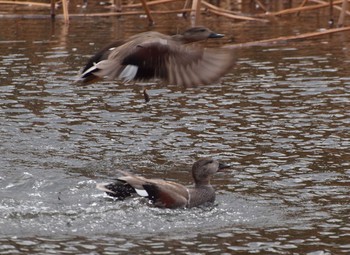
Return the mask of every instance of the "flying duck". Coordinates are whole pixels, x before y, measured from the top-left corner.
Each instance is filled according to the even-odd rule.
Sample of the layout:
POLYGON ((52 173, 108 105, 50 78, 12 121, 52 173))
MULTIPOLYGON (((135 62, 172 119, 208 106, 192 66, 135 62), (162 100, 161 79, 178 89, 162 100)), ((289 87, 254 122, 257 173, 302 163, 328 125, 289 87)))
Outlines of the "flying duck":
POLYGON ((115 41, 100 50, 97 54, 90 58, 86 65, 82 70, 80 76, 80 80, 84 83, 90 83, 103 78, 111 80, 117 79, 127 83, 133 81, 145 81, 153 79, 161 80, 167 84, 180 85, 186 87, 191 87, 208 84, 215 82, 222 76, 229 71, 236 61, 232 50, 225 48, 203 48, 196 45, 188 45, 191 43, 201 41, 210 38, 222 38, 224 35, 216 33, 205 27, 200 26, 187 29, 184 33, 171 36, 153 31, 146 32, 134 35, 124 41, 115 41))

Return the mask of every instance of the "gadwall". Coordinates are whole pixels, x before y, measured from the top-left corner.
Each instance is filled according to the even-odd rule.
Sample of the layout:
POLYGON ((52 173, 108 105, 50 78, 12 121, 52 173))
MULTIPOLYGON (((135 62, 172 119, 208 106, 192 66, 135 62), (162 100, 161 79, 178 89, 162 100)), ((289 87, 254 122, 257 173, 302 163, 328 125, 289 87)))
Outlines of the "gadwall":
POLYGON ((97 184, 96 187, 100 190, 105 191, 108 195, 122 200, 135 194, 143 197, 147 197, 155 206, 163 208, 187 208, 196 207, 208 203, 213 203, 215 200, 215 191, 210 183, 210 179, 216 172, 229 166, 211 158, 208 157, 202 158, 193 164, 192 169, 192 175, 194 182, 194 186, 188 188, 180 184, 174 182, 157 179, 149 179, 131 174, 123 171, 119 171, 122 176, 118 177, 116 181, 108 184, 104 183, 97 184))
POLYGON ((209 38, 220 38, 224 35, 216 33, 205 27, 194 27, 185 31, 184 33, 171 36, 152 31, 137 34, 124 41, 116 41, 101 50, 91 58, 81 72, 80 79, 83 83, 95 82, 101 78, 106 78, 110 80, 116 79, 128 82, 136 80, 143 81, 153 79, 159 79, 168 84, 179 85, 186 87, 193 87, 199 85, 213 83, 230 70, 235 62, 232 50, 225 48, 204 48, 197 46, 190 46, 186 44, 190 43, 205 40, 209 38))

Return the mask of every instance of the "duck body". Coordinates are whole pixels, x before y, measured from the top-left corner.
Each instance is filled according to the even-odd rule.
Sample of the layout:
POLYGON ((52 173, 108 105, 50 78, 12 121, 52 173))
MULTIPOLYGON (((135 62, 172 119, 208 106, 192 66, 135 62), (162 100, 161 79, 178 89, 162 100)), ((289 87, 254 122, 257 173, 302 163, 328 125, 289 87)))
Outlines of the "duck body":
POLYGON ((115 182, 107 184, 97 184, 97 188, 105 192, 110 196, 115 197, 122 200, 135 194, 148 198, 155 206, 163 208, 187 208, 196 207, 208 203, 213 203, 215 200, 215 190, 210 184, 210 179, 212 175, 221 169, 228 167, 211 158, 201 158, 192 166, 192 175, 195 183, 193 187, 188 187, 171 181, 167 181, 159 179, 149 179, 121 171, 122 176, 118 177, 115 182))
POLYGON ((222 48, 218 49, 213 49, 190 46, 188 44, 194 42, 211 38, 221 38, 223 35, 215 33, 204 27, 195 27, 187 30, 182 34, 171 36, 152 31, 138 34, 131 37, 125 41, 116 41, 108 45, 91 58, 81 72, 80 78, 84 83, 93 82, 102 78, 121 80, 125 82, 136 81, 142 81, 154 79, 160 79, 170 84, 181 85, 185 87, 191 87, 203 84, 208 84, 214 82, 228 71, 235 63, 232 50, 222 48))

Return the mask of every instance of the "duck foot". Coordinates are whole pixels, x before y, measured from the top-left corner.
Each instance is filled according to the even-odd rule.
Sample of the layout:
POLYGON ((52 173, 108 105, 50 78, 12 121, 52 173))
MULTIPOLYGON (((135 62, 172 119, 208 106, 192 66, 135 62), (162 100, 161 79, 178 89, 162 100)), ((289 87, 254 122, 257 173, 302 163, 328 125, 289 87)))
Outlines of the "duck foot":
POLYGON ((148 103, 150 100, 149 94, 147 93, 147 89, 144 89, 143 92, 144 98, 146 103, 148 103))

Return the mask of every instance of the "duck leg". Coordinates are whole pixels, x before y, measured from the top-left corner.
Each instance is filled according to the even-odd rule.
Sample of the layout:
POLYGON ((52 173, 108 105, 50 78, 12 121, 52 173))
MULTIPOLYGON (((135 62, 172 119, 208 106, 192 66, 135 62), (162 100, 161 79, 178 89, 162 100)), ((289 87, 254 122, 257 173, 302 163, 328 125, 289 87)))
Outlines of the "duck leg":
POLYGON ((150 100, 149 93, 148 95, 147 90, 146 87, 143 91, 144 98, 146 103, 148 103, 150 100))

